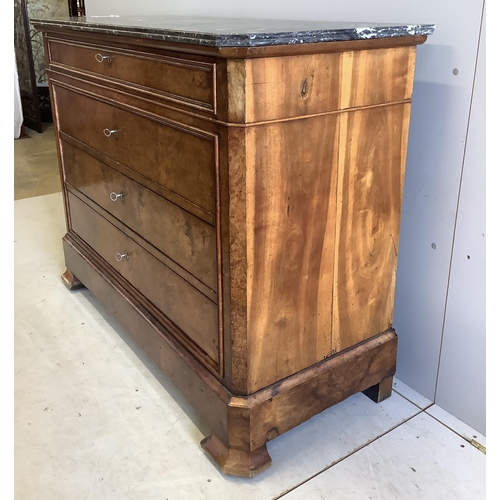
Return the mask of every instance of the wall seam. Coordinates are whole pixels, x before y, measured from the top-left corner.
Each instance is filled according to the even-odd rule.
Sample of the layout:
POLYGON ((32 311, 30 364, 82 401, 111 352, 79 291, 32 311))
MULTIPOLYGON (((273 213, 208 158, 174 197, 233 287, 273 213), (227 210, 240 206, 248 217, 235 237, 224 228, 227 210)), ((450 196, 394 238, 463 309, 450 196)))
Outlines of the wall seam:
POLYGON ((485 7, 485 0, 483 0, 476 54, 474 69, 474 73, 468 114, 466 131, 460 176, 458 194, 455 215, 453 232, 449 266, 448 273, 442 324, 438 360, 438 365, 437 369, 433 401, 435 404, 437 395, 439 379, 441 359, 446 321, 451 276, 454 254, 454 249, 460 203, 463 175, 466 156, 469 133, 470 122, 476 81, 478 60, 481 40, 483 33, 483 26, 485 7))

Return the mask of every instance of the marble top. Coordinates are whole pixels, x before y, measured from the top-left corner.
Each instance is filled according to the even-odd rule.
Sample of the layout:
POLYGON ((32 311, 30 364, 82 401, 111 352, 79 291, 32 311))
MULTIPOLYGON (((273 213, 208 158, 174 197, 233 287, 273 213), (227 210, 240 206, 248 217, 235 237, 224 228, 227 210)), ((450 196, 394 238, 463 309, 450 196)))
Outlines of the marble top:
POLYGON ((39 27, 62 27, 73 30, 138 37, 219 47, 252 47, 357 40, 408 36, 431 35, 436 27, 432 24, 376 23, 357 23, 326 21, 299 21, 194 17, 168 16, 88 16, 77 18, 61 18, 33 19, 32 23, 39 27))

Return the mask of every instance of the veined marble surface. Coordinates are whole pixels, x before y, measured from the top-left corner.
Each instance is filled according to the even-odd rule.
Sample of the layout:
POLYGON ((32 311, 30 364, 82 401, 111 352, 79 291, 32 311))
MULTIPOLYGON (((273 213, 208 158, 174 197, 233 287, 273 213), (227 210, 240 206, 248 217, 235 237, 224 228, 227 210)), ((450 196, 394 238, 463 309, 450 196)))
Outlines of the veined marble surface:
POLYGON ((78 18, 65 18, 37 19, 34 24, 38 27, 65 27, 75 30, 108 34, 136 36, 145 38, 220 47, 250 47, 276 45, 284 45, 339 41, 360 40, 408 36, 431 35, 436 27, 432 24, 357 23, 324 21, 301 21, 215 18, 201 17, 166 16, 89 16, 78 18))

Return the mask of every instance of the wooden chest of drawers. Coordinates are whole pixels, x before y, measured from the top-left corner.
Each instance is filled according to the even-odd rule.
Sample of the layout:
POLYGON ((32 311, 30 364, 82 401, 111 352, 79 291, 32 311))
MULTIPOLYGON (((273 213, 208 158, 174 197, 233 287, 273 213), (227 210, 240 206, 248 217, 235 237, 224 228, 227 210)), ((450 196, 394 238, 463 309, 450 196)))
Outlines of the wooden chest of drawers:
POLYGON ((146 32, 98 29, 96 23, 39 20, 34 24, 44 32, 68 229, 63 241, 67 270, 62 277, 72 290, 86 285, 120 321, 213 428, 213 434, 201 444, 226 473, 251 477, 272 464, 265 443, 354 393, 364 391, 377 402, 389 396, 396 365, 396 338, 392 323, 402 191, 416 45, 425 41, 425 34, 361 40, 254 46, 231 46, 161 39, 146 32))

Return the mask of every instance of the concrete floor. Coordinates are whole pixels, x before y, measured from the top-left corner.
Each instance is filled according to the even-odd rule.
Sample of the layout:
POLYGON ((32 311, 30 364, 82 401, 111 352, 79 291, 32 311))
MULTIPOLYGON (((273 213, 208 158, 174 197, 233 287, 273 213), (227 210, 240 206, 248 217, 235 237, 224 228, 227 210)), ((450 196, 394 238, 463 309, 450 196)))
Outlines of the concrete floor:
POLYGON ((485 498, 485 455, 469 442, 473 439, 486 446, 485 438, 396 379, 393 396, 378 406, 359 393, 267 444, 273 463, 270 469, 251 480, 223 476, 205 456, 198 442, 211 431, 171 383, 138 348, 119 324, 100 307, 89 291, 68 292, 59 278, 64 269, 61 242, 65 227, 53 133, 49 127, 43 134, 16 142, 15 149, 15 373, 15 498, 19 500, 128 500, 236 500, 397 499, 476 500, 485 498))

